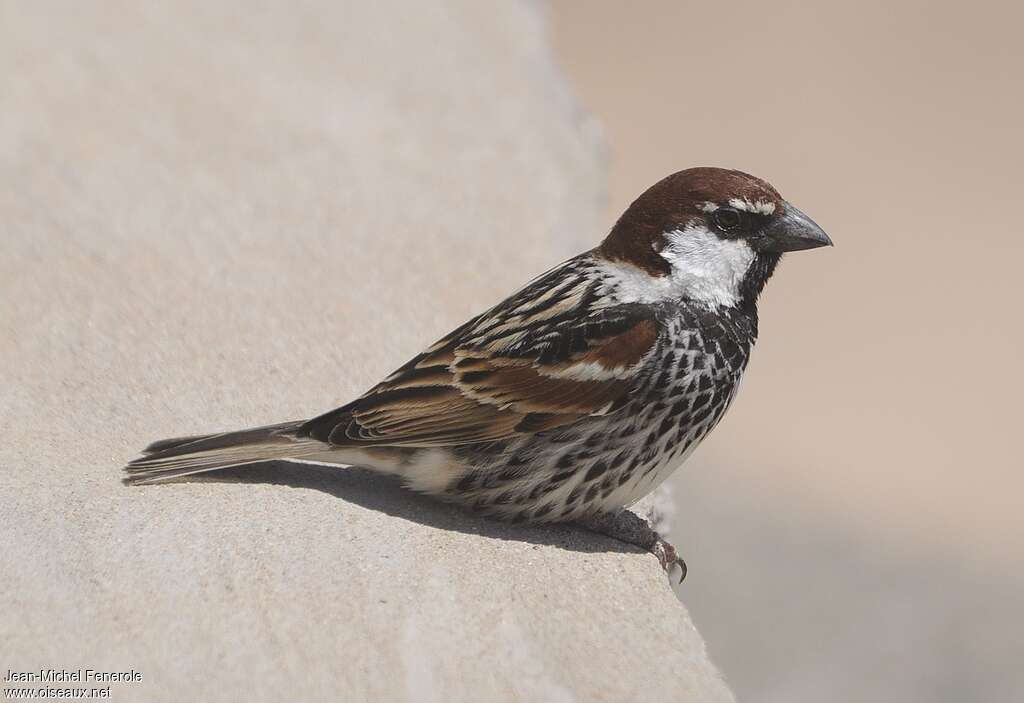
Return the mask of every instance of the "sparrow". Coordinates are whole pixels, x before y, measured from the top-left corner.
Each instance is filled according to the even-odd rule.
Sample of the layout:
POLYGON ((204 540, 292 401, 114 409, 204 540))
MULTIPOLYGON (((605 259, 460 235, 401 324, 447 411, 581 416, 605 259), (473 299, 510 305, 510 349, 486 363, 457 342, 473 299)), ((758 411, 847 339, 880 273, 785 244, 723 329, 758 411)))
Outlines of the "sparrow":
POLYGON ((128 484, 148 484, 230 467, 287 459, 369 469, 399 476, 408 488, 500 518, 535 523, 574 522, 652 551, 669 574, 682 580, 686 566, 672 547, 645 521, 626 509, 661 484, 717 425, 734 399, 758 332, 757 299, 785 253, 833 244, 823 230, 765 181, 737 170, 703 167, 676 172, 650 187, 628 207, 599 246, 561 263, 437 341, 355 400, 314 418, 225 433, 167 439, 151 444, 126 467, 128 484))

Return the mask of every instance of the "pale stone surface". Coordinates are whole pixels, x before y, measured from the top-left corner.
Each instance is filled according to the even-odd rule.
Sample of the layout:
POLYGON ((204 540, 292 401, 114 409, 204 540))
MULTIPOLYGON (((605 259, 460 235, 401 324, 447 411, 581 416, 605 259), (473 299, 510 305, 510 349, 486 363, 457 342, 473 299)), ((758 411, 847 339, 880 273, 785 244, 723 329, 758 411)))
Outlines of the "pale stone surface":
POLYGON ((729 701, 731 695, 706 657, 703 643, 651 556, 576 530, 515 528, 477 519, 363 473, 280 463, 216 480, 132 489, 118 483, 120 466, 153 438, 310 416, 346 400, 475 311, 597 239, 602 175, 600 141, 552 62, 538 5, 447 1, 440 3, 25 3, 0 3, 0 413, 1 669, 136 669, 144 681, 112 686, 121 700, 358 700, 729 701))

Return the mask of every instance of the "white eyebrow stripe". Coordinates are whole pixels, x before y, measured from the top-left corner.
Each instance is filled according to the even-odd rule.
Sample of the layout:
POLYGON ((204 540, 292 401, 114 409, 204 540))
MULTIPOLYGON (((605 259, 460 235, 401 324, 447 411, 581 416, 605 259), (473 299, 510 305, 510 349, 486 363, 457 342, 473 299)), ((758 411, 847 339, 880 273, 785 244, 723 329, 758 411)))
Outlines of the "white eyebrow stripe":
MULTIPOLYGON (((753 202, 745 198, 733 198, 729 200, 729 205, 739 210, 767 215, 774 214, 776 207, 773 202, 759 200, 753 202)), ((705 209, 706 213, 711 211, 705 209)))

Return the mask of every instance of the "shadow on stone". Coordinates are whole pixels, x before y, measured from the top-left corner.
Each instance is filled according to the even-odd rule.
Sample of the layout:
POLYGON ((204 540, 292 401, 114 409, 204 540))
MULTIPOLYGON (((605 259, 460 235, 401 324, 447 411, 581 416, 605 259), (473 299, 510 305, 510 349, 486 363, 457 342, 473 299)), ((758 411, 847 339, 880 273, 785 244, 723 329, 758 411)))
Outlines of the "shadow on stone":
POLYGON ((214 471, 166 483, 252 483, 278 485, 320 491, 353 504, 426 526, 494 539, 526 542, 533 544, 558 547, 570 551, 586 553, 646 553, 642 549, 573 525, 562 524, 542 525, 523 525, 504 522, 473 513, 467 509, 406 489, 398 478, 355 467, 348 468, 293 462, 276 461, 214 471))

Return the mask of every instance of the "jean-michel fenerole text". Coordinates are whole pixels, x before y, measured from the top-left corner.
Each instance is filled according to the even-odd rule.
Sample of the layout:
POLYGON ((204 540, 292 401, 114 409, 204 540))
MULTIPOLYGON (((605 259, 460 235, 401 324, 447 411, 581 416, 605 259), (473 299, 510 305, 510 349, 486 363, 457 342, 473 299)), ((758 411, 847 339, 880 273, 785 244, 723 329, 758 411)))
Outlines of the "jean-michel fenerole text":
POLYGON ((142 673, 135 670, 123 671, 100 671, 86 668, 66 670, 62 669, 42 669, 31 671, 20 671, 8 670, 3 680, 5 682, 71 682, 94 683, 125 682, 142 682, 142 673))

